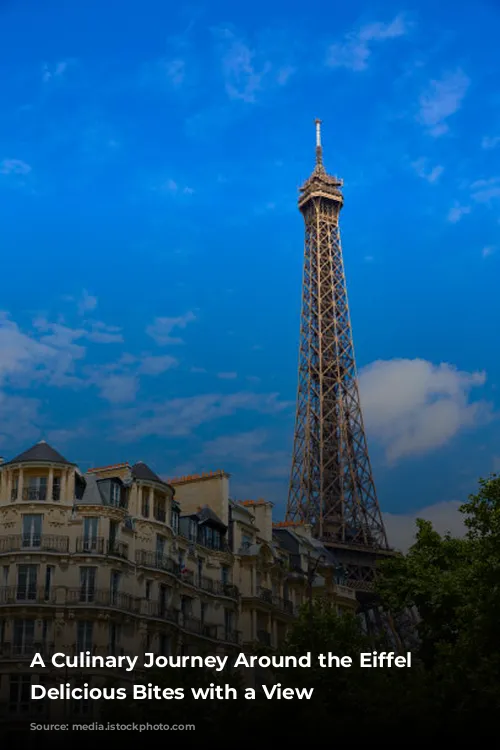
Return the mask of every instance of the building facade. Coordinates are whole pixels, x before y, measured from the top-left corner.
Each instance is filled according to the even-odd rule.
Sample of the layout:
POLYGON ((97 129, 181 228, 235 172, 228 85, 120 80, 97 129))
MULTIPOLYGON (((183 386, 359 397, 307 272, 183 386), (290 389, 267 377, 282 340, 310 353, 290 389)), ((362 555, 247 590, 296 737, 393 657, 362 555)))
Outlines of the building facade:
POLYGON ((52 657, 52 653, 109 655, 154 653, 159 655, 237 653, 255 644, 277 648, 302 604, 316 594, 328 596, 342 609, 356 609, 355 591, 343 585, 341 575, 330 554, 299 524, 273 523, 272 504, 263 500, 236 502, 230 499, 229 475, 222 471, 164 481, 144 463, 126 463, 93 469, 85 473, 43 441, 0 466, 0 703, 11 713, 29 712, 31 683, 44 681, 50 684, 75 676, 29 668, 36 652, 52 657))

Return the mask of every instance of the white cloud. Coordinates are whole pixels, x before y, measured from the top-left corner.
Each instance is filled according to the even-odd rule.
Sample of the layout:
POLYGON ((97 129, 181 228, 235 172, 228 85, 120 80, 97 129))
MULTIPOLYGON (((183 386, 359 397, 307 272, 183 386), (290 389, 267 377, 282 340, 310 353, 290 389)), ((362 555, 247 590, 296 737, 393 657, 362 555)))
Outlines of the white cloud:
POLYGON ((478 203, 487 204, 491 203, 491 201, 500 197, 500 176, 495 176, 487 179, 481 179, 474 182, 470 185, 473 200, 478 203))
POLYGON ((4 159, 0 164, 0 174, 9 175, 25 175, 29 174, 32 170, 31 166, 25 162, 21 160, 15 159, 4 159))
POLYGON ((470 214, 471 210, 470 206, 462 206, 457 204, 451 208, 447 216, 447 220, 451 223, 458 223, 463 216, 470 214))
POLYGON ((70 60, 64 60, 58 62, 51 66, 47 64, 43 65, 42 79, 44 83, 48 83, 52 80, 62 78, 66 72, 71 62, 70 60))
POLYGON ((258 394, 247 392, 238 392, 231 394, 204 394, 155 403, 145 403, 116 415, 117 423, 116 439, 126 442, 149 436, 163 437, 168 436, 182 436, 189 435, 199 426, 234 414, 239 411, 246 410, 267 414, 280 413, 291 406, 288 402, 279 401, 278 394, 258 394))
POLYGON ((271 55, 266 45, 262 44, 260 48, 253 48, 242 38, 229 28, 218 28, 213 30, 221 60, 222 72, 225 90, 229 99, 242 101, 246 103, 255 103, 259 94, 266 90, 286 85, 295 71, 293 66, 285 64, 276 64, 269 59, 271 55))
POLYGON ((482 258, 486 258, 492 255, 496 252, 496 248, 492 246, 487 246, 482 249, 482 258))
POLYGON ((432 80, 427 88, 420 97, 418 119, 427 129, 430 135, 438 137, 450 131, 447 120, 459 110, 470 85, 470 79, 460 69, 444 74, 440 79, 432 80))
POLYGON ((173 357, 168 355, 162 356, 144 356, 138 370, 139 374, 152 375, 158 375, 177 366, 178 360, 173 357))
POLYGON ((411 164, 415 171, 418 176, 424 179, 430 183, 433 183, 437 181, 444 171, 444 167, 440 165, 435 166, 431 168, 428 166, 428 162, 426 158, 421 158, 411 164))
POLYGON ((99 387, 101 398, 111 403, 128 403, 135 399, 139 386, 137 378, 133 375, 117 374, 110 374, 99 379, 99 387))
POLYGON ((384 513, 383 516, 390 545, 399 550, 406 552, 415 541, 416 531, 416 520, 420 518, 431 521, 436 531, 442 535, 448 532, 455 537, 463 537, 466 530, 463 520, 463 515, 459 512, 460 502, 442 502, 421 509, 411 514, 396 514, 384 513))
POLYGON ((424 360, 396 360, 376 361, 361 371, 359 381, 364 417, 367 429, 384 448, 387 460, 392 463, 404 457, 421 454, 443 446, 463 429, 474 427, 484 419, 489 419, 492 407, 484 401, 470 402, 470 391, 485 384, 486 375, 480 372, 470 373, 461 371, 446 363, 435 365, 424 360))
POLYGON ((170 336, 175 329, 185 329, 188 324, 196 319, 193 312, 189 312, 184 315, 174 318, 166 318, 160 317, 155 320, 146 330, 147 335, 154 339, 157 344, 162 346, 174 344, 179 344, 183 343, 182 339, 170 336))
POLYGON ((237 378, 237 373, 235 372, 220 372, 216 374, 219 379, 231 380, 237 378))
POLYGON ((96 309, 98 302, 97 298, 89 294, 88 290, 83 290, 81 298, 78 303, 78 310, 81 315, 96 309))
POLYGON ((342 67, 354 71, 364 71, 368 66, 368 60, 372 52, 372 47, 374 43, 402 37, 408 33, 410 26, 403 16, 399 15, 389 23, 374 22, 366 25, 357 31, 348 33, 342 42, 333 44, 328 48, 326 63, 330 67, 342 67))
POLYGON ((481 145, 483 149, 490 150, 497 148, 500 144, 500 136, 491 137, 485 136, 482 140, 481 145))

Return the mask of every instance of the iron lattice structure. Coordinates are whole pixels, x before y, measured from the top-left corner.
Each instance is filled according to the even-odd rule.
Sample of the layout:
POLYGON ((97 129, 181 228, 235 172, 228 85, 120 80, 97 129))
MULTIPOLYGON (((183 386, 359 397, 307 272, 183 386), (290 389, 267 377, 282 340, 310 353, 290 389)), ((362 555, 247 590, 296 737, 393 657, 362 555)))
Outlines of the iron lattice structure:
POLYGON ((297 406, 293 454, 286 520, 304 522, 311 525, 314 536, 341 556, 350 581, 368 581, 372 578, 376 556, 390 550, 377 498, 368 452, 360 403, 339 227, 339 214, 343 205, 342 180, 327 174, 323 165, 320 129, 320 121, 316 121, 316 165, 312 174, 300 189, 299 208, 305 220, 305 241, 297 406))

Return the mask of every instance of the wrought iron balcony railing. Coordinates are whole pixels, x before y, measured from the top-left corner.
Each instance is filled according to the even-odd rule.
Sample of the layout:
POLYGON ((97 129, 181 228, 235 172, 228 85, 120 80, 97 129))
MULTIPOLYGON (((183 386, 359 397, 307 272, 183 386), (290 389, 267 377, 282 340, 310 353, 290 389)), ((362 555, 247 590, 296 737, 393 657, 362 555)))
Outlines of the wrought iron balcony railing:
POLYGON ((10 535, 0 538, 0 554, 5 553, 21 551, 37 551, 61 553, 69 553, 69 536, 23 534, 21 535, 10 535))
POLYGON ((54 595, 52 590, 48 587, 40 587, 35 585, 25 584, 20 584, 16 586, 4 587, 0 587, 0 606, 7 606, 17 604, 52 604, 54 601, 54 595))
POLYGON ((142 600, 141 605, 141 612, 144 616, 153 618, 162 619, 175 624, 179 624, 179 617, 180 613, 179 611, 168 606, 160 601, 148 600, 142 600))
POLYGON ((141 609, 140 603, 140 599, 129 594, 115 591, 108 589, 98 589, 88 585, 84 585, 77 588, 68 589, 66 593, 66 604, 72 606, 111 607, 132 613, 139 614, 141 609))
POLYGON ((239 594, 238 588, 234 585, 230 583, 226 583, 208 578, 209 577, 200 577, 198 584, 199 588, 212 594, 226 596, 230 598, 237 599, 239 594))
POLYGON ((136 564, 140 566, 159 569, 170 573, 176 576, 179 576, 180 570, 180 564, 167 555, 158 552, 143 550, 136 550, 136 564))
POLYGON ((106 546, 108 555, 125 559, 128 559, 128 544, 120 541, 114 540, 108 540, 106 546))
POLYGON ((0 643, 0 659, 19 658, 30 658, 37 653, 51 655, 54 651, 54 643, 36 641, 29 639, 22 640, 15 640, 12 642, 6 642, 0 643))
POLYGON ((89 554, 95 554, 100 555, 104 554, 105 548, 105 539, 101 537, 79 537, 76 541, 76 553, 89 554))

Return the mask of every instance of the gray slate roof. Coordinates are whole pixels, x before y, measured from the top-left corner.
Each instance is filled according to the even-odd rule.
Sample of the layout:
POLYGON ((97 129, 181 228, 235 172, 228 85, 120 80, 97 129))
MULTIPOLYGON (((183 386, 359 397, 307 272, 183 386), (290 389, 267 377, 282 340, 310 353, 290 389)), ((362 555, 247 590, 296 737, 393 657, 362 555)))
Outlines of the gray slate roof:
POLYGON ((39 462, 58 463, 60 464, 75 465, 68 461, 45 441, 40 441, 27 450, 23 452, 7 463, 39 462))
POLYGON ((96 477, 92 474, 85 474, 84 478, 86 483, 82 498, 76 501, 77 504, 88 505, 103 505, 104 503, 96 477))
POLYGON ((156 482, 164 485, 168 484, 165 482, 143 462, 136 462, 132 467, 131 471, 133 476, 137 479, 156 482))

